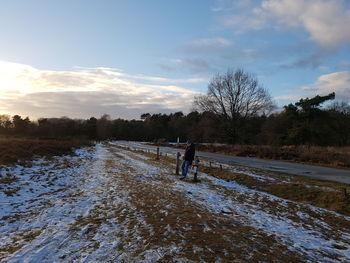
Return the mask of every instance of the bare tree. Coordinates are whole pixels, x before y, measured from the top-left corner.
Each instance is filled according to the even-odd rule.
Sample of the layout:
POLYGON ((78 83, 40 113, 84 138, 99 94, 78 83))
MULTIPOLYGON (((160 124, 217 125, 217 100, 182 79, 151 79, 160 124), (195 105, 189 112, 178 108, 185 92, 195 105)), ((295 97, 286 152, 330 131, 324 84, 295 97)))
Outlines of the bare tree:
POLYGON ((350 114, 350 104, 348 102, 342 101, 337 101, 328 106, 328 109, 334 111, 344 114, 350 114))
POLYGON ((274 106, 269 92, 259 84, 256 77, 246 72, 242 69, 239 69, 234 72, 230 69, 223 75, 218 74, 209 82, 207 94, 195 97, 194 104, 194 108, 200 111, 209 111, 221 116, 230 121, 242 118, 244 119, 253 116, 270 112, 274 106))

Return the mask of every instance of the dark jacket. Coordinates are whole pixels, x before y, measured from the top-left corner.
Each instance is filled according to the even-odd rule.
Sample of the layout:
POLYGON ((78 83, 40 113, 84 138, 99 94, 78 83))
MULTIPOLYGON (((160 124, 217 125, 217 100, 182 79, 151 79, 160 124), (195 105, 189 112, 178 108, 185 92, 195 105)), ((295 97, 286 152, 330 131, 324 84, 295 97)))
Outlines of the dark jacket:
POLYGON ((192 142, 190 145, 186 147, 186 148, 184 156, 184 160, 190 161, 191 165, 194 159, 195 153, 195 146, 192 142))

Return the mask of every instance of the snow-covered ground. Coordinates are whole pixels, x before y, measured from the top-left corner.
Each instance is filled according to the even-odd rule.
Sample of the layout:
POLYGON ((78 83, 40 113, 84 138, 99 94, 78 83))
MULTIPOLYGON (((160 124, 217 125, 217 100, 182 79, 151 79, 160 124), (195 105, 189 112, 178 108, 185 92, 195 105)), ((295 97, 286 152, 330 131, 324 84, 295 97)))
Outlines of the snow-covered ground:
MULTIPOLYGON (((233 182, 229 182, 200 173, 201 182, 181 181, 174 174, 174 166, 164 161, 156 161, 145 153, 137 153, 118 147, 118 143, 106 143, 75 151, 75 155, 38 159, 26 166, 1 167, 0 172, 0 262, 201 262, 225 262, 229 261, 262 262, 350 262, 350 218, 322 209, 289 201, 261 192, 253 190, 233 182)), ((259 174, 249 173, 256 178, 262 178, 259 174)))

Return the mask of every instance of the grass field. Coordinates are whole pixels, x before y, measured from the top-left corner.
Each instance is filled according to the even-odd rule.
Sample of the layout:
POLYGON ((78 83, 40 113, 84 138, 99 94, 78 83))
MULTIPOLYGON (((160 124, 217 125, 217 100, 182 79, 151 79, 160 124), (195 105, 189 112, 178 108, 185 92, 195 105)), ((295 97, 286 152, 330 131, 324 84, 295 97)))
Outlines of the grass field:
MULTIPOLYGON (((321 208, 325 208, 345 215, 350 216, 350 185, 335 182, 325 181, 300 176, 296 176, 253 168, 227 165, 216 163, 215 165, 209 160, 202 159, 200 166, 201 172, 227 181, 233 181, 252 189, 262 191, 286 199, 316 206, 321 208)), ((169 165, 174 163, 174 158, 162 156, 162 160, 169 163, 169 165)), ((156 153, 144 153, 156 159, 156 153)))

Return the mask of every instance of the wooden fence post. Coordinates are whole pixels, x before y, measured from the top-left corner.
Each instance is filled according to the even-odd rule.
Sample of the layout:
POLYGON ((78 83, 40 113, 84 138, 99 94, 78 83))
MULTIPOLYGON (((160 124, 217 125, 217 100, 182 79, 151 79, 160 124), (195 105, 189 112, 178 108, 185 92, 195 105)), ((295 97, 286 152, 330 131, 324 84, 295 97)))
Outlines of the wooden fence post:
POLYGON ((194 167, 194 176, 193 181, 195 182, 199 182, 197 175, 199 170, 199 161, 200 163, 198 156, 196 156, 194 162, 193 169, 194 167))
POLYGON ((157 147, 157 153, 156 160, 159 160, 159 147, 157 147))
POLYGON ((179 171, 180 161, 180 154, 181 153, 177 152, 176 165, 176 175, 179 175, 179 171))

